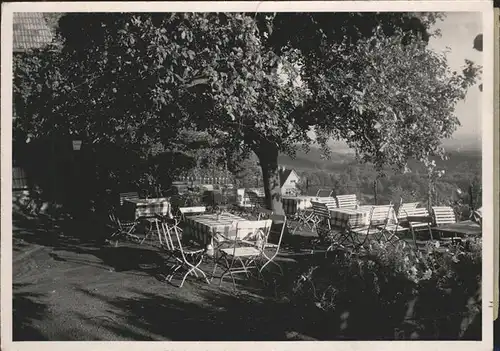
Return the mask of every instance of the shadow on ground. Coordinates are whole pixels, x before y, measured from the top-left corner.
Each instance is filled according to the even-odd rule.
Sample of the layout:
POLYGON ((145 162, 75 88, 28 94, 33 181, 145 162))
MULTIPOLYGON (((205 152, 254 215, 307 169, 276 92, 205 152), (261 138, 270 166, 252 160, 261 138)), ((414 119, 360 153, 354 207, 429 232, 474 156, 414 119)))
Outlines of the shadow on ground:
POLYGON ((121 297, 111 298, 89 291, 82 291, 95 299, 104 300, 108 306, 106 312, 111 315, 111 319, 101 320, 89 320, 88 323, 98 323, 100 328, 104 328, 126 339, 142 341, 159 340, 188 341, 283 341, 289 339, 289 326, 287 314, 289 310, 286 304, 251 296, 243 293, 237 294, 222 290, 216 294, 202 286, 197 287, 201 290, 198 301, 181 300, 177 298, 160 294, 146 293, 136 290, 128 290, 133 296, 125 298, 121 297))
POLYGON ((43 341, 48 340, 36 328, 32 327, 33 321, 38 320, 38 321, 43 320, 47 309, 45 304, 38 301, 36 301, 43 297, 41 294, 22 292, 16 292, 16 290, 21 289, 26 286, 23 284, 13 284, 13 305, 12 309, 13 317, 13 341, 43 341))

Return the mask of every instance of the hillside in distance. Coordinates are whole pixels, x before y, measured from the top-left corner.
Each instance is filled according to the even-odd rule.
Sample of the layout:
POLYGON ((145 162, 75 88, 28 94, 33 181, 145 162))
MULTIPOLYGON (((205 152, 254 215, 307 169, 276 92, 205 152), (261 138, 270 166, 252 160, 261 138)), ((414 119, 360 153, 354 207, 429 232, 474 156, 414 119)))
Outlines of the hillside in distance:
MULTIPOLYGON (((341 171, 351 165, 359 164, 356 159, 354 153, 342 151, 338 152, 333 151, 330 159, 326 159, 321 156, 321 151, 317 148, 311 147, 311 150, 307 153, 298 150, 295 158, 285 155, 279 155, 279 165, 299 171, 341 171)), ((477 148, 469 148, 465 149, 459 148, 455 145, 450 147, 445 147, 448 157, 447 161, 437 160, 438 167, 442 167, 446 169, 463 168, 477 168, 481 163, 481 150, 477 148)), ((417 169, 421 168, 418 162, 409 162, 410 168, 417 169)))

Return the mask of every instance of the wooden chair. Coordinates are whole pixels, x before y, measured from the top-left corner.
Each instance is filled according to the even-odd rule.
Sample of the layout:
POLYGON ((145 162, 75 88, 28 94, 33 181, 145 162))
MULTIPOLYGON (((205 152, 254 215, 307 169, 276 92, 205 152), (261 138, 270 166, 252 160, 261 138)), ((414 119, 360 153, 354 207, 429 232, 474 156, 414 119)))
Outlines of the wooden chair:
POLYGON ((273 213, 273 212, 274 211, 263 208, 258 208, 257 211, 256 209, 258 217, 257 220, 269 219, 270 217, 273 213))
POLYGON ((428 230, 431 240, 435 240, 433 238, 431 226, 432 226, 432 218, 429 213, 429 211, 425 208, 418 208, 418 207, 412 210, 406 211, 406 218, 408 222, 408 225, 410 229, 415 246, 417 247, 416 235, 415 232, 417 231, 428 230))
POLYGON ((472 217, 473 221, 477 223, 482 227, 482 207, 478 209, 474 211, 473 210, 472 217))
POLYGON ((389 240, 385 235, 387 225, 392 218, 393 220, 393 205, 378 205, 376 206, 372 206, 369 216, 369 220, 368 225, 354 228, 350 228, 350 231, 358 237, 362 236, 364 238, 360 245, 361 247, 365 244, 368 239, 370 235, 376 236, 376 240, 381 240, 383 237, 385 240, 389 240))
POLYGON ((322 197, 315 200, 317 202, 319 202, 327 205, 328 208, 337 208, 338 206, 337 201, 335 198, 331 197, 322 197))
POLYGON ((120 206, 123 206, 123 203, 125 199, 138 199, 140 198, 138 192, 125 192, 119 194, 119 202, 120 206))
POLYGON ((410 231, 409 227, 404 225, 408 222, 407 220, 408 214, 415 210, 419 204, 417 201, 412 203, 401 203, 398 209, 397 213, 393 211, 393 217, 385 225, 383 229, 388 232, 393 234, 390 236, 397 235, 401 233, 405 233, 410 231))
POLYGON ((267 242, 269 234, 271 228, 272 220, 264 220, 262 221, 241 221, 236 224, 236 230, 235 237, 227 241, 230 247, 224 248, 219 248, 220 257, 215 262, 212 278, 213 279, 218 266, 222 266, 224 271, 220 277, 220 285, 222 285, 223 279, 229 274, 232 279, 234 288, 236 288, 236 283, 233 275, 244 273, 248 276, 250 271, 255 269, 260 273, 258 262, 261 256, 267 242), (249 236, 255 237, 255 241, 248 241, 249 236))
POLYGON ((293 216, 294 224, 291 228, 293 236, 297 231, 303 232, 301 231, 306 231, 313 230, 315 223, 315 216, 313 208, 308 208, 306 209, 298 209, 295 215, 293 216))
POLYGON ((245 192, 249 199, 250 201, 251 207, 254 211, 257 208, 264 207, 264 201, 265 201, 261 194, 258 194, 257 192, 250 190, 249 190, 245 192))
POLYGON ((353 195, 338 195, 336 196, 337 206, 339 208, 346 208, 355 209, 359 204, 359 203, 355 194, 351 194, 353 195))
POLYGON ((181 219, 183 220, 188 215, 201 214, 206 212, 206 207, 204 206, 197 206, 195 207, 179 207, 179 211, 181 215, 181 219))
POLYGON ((333 190, 323 189, 318 189, 317 194, 316 192, 316 197, 331 197, 333 193, 333 190), (326 194, 328 195, 325 195, 326 194))
POLYGON ((199 267, 202 262, 207 249, 191 243, 189 244, 183 243, 176 226, 170 226, 167 222, 162 222, 161 227, 163 232, 164 240, 162 247, 168 255, 167 258, 167 262, 174 258, 173 266, 166 278, 170 283, 178 269, 184 268, 186 271, 179 286, 182 287, 187 277, 194 274, 197 278, 199 272, 209 285, 210 283, 206 275, 199 267))
POLYGON ((454 211, 452 207, 446 206, 435 206, 437 207, 432 207, 435 225, 439 227, 441 225, 448 224, 452 224, 456 223, 456 216, 454 211))
POLYGON ((324 202, 315 201, 311 201, 313 213, 312 224, 313 224, 312 229, 313 230, 317 230, 318 225, 323 222, 324 222, 325 220, 329 230, 331 229, 330 214, 328 203, 324 202))
MULTIPOLYGON (((440 239, 442 239, 442 233, 439 229, 440 226, 449 224, 453 224, 457 222, 455 213, 452 207, 448 206, 436 206, 432 208, 433 218, 435 226, 434 230, 439 234, 440 239)), ((452 242, 456 241, 460 241, 462 239, 459 237, 452 237, 446 240, 451 240, 452 242)))
POLYGON ((397 218, 400 223, 406 222, 407 215, 413 211, 418 207, 419 203, 417 202, 414 202, 410 203, 401 203, 398 209, 397 214, 397 218))

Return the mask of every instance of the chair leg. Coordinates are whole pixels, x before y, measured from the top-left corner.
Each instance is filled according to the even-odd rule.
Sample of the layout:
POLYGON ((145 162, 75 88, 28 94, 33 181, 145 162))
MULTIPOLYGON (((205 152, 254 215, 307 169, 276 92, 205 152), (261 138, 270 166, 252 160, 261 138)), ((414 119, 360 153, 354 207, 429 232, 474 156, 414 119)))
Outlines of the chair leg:
POLYGON ((216 262, 214 265, 214 267, 210 281, 212 281, 215 275, 216 270, 218 265, 216 262))
POLYGON ((233 287, 236 291, 236 285, 233 273, 231 272, 230 271, 230 275, 232 279, 233 285, 233 287))

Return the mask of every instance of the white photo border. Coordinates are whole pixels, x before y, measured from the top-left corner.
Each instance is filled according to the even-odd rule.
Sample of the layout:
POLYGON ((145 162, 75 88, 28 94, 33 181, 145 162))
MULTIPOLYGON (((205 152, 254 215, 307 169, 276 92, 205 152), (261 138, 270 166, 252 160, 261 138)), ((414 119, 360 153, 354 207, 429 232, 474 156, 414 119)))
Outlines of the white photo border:
POLYGON ((482 341, 390 341, 368 342, 339 341, 333 342, 258 342, 259 349, 274 350, 278 349, 299 350, 306 348, 317 350, 360 350, 440 350, 447 348, 455 350, 491 350, 493 346, 493 250, 497 250, 493 242, 494 221, 498 221, 498 213, 494 213, 494 200, 493 181, 494 173, 493 144, 495 134, 493 119, 494 114, 493 77, 493 7, 491 1, 483 0, 470 1, 466 0, 444 1, 294 1, 273 2, 236 1, 224 2, 215 1, 199 2, 48 2, 2 3, 2 14, 1 99, 2 103, 1 126, 1 231, 1 344, 3 350, 36 350, 41 351, 68 350, 124 350, 141 350, 145 347, 149 350, 254 350, 255 342, 147 342, 34 342, 12 342, 12 120, 12 13, 17 12, 214 12, 399 12, 482 12, 483 40, 482 145, 483 209, 484 213, 483 232, 483 272, 482 293, 483 308, 482 321, 482 341))

